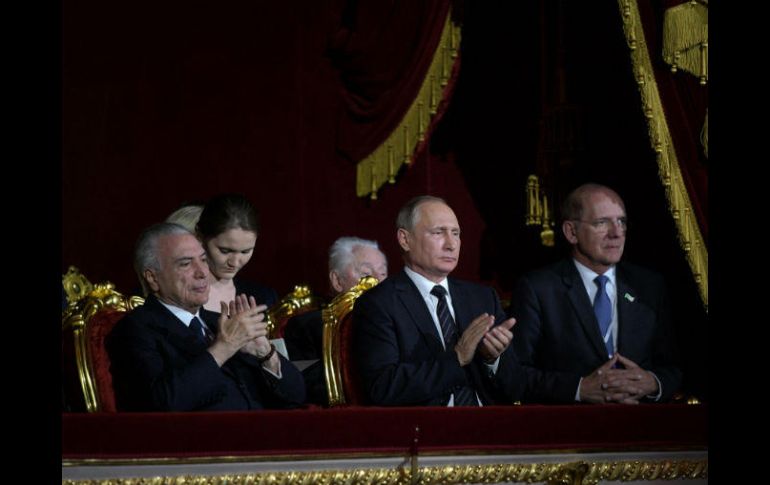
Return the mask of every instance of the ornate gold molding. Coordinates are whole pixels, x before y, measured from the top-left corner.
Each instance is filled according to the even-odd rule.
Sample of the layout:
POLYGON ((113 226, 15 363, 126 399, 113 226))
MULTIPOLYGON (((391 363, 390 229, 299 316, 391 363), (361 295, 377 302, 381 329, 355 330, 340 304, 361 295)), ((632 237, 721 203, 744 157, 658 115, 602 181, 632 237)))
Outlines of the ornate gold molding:
POLYGON ((76 302, 86 296, 93 288, 93 286, 89 280, 74 266, 70 266, 67 273, 62 276, 62 283, 67 299, 68 305, 76 302))
POLYGON ((371 276, 365 276, 360 279, 359 283, 347 291, 338 295, 322 310, 323 328, 323 343, 322 343, 324 370, 330 406, 335 406, 346 403, 340 363, 340 324, 343 318, 352 310, 355 300, 363 293, 379 283, 377 279, 371 276))
POLYGON ((356 194, 360 197, 368 195, 375 200, 380 187, 386 183, 395 183, 395 176, 402 165, 407 165, 412 162, 414 153, 419 144, 423 142, 430 123, 444 97, 444 90, 452 74, 453 66, 459 50, 461 29, 451 21, 451 7, 447 14, 441 37, 428 70, 417 95, 399 124, 391 133, 386 140, 369 155, 357 164, 356 194))
POLYGON ((98 311, 104 308, 111 308, 125 312, 141 305, 145 302, 142 297, 135 296, 127 297, 116 291, 114 285, 109 282, 93 285, 76 268, 71 266, 65 278, 78 282, 84 288, 90 288, 88 292, 82 296, 76 301, 72 301, 64 312, 62 319, 62 332, 71 331, 74 337, 75 356, 79 380, 88 412, 97 412, 102 409, 93 374, 93 361, 88 344, 88 326, 91 319, 98 311))
POLYGON ((310 287, 306 285, 295 285, 292 291, 266 310, 267 325, 268 333, 271 337, 276 339, 277 321, 291 317, 301 309, 308 308, 316 308, 320 307, 320 302, 318 298, 312 294, 310 287))
POLYGON ((669 207, 678 230, 679 242, 685 253, 706 310, 708 313, 708 251, 698 225, 687 190, 684 183, 655 78, 636 0, 618 0, 626 39, 630 50, 633 70, 641 96, 644 115, 647 121, 650 140, 656 154, 660 178, 665 189, 669 207))
POLYGON ((573 485, 596 485, 601 479, 624 482, 637 481, 697 479, 704 480, 708 478, 708 460, 671 460, 592 462, 582 461, 562 463, 526 463, 420 467, 413 471, 408 464, 393 468, 349 469, 314 471, 293 471, 238 474, 166 476, 142 478, 115 478, 96 480, 62 480, 62 485, 172 485, 187 484, 214 485, 279 484, 283 485, 332 484, 356 485, 373 484, 419 484, 423 485, 444 484, 493 483, 525 483, 544 482, 550 485, 562 484, 573 485))

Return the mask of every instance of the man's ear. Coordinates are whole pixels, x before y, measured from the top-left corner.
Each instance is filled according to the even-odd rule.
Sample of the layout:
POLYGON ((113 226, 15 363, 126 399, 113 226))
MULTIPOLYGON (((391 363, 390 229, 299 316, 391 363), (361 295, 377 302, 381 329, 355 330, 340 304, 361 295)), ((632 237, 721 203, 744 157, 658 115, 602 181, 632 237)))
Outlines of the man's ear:
POLYGON ((333 270, 329 272, 329 278, 332 288, 338 293, 342 293, 344 289, 341 283, 340 278, 337 271, 333 270))
POLYGON ((410 248, 409 237, 409 232, 403 228, 399 228, 397 231, 397 239, 399 244, 401 248, 404 252, 408 252, 410 248))
POLYGON ((153 293, 157 293, 159 290, 159 286, 157 278, 154 270, 146 268, 143 273, 145 280, 153 293))
POLYGON ((565 237, 571 245, 577 244, 577 234, 576 225, 574 221, 564 221, 562 224, 562 231, 565 237))

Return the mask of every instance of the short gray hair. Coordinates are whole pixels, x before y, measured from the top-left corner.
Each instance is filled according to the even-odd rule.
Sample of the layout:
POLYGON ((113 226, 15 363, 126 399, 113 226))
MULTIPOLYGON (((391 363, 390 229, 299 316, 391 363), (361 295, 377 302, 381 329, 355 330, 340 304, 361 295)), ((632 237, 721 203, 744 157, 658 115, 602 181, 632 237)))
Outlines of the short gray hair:
POLYGON ((152 225, 142 232, 137 241, 134 252, 134 269, 139 279, 145 297, 150 293, 150 289, 146 282, 143 274, 146 269, 160 270, 160 265, 157 252, 158 244, 159 239, 165 236, 180 234, 188 234, 194 236, 193 233, 183 226, 175 223, 163 222, 152 225))
POLYGON ((329 250, 329 271, 335 271, 341 274, 353 259, 353 252, 355 247, 359 246, 370 247, 376 249, 382 253, 376 241, 369 240, 356 237, 339 237, 332 245, 329 250))
POLYGON ((418 221, 419 217, 418 209, 422 205, 429 202, 438 202, 448 206, 448 205, 444 199, 438 197, 427 195, 422 195, 413 198, 404 205, 399 211, 396 221, 396 229, 404 229, 411 232, 418 221))

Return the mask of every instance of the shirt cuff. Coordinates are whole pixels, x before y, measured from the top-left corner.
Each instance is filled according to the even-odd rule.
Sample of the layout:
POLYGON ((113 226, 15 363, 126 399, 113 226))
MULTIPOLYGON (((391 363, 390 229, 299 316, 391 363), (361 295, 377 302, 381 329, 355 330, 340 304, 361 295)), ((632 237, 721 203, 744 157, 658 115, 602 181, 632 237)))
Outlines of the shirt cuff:
POLYGON ((581 402, 580 399, 580 386, 582 382, 583 378, 581 376, 576 390, 576 391, 574 399, 577 402, 581 402))
POLYGON ((489 373, 489 375, 495 375, 498 369, 500 360, 500 356, 498 356, 498 358, 491 364, 484 363, 489 373))

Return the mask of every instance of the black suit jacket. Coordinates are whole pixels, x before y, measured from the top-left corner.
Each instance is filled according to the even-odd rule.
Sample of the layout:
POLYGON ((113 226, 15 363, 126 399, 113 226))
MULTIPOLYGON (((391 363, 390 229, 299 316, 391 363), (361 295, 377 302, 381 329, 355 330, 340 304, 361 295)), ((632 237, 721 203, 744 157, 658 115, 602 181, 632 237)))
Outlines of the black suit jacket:
MULTIPOLYGON (((370 403, 377 405, 446 405, 450 394, 465 385, 473 386, 484 404, 510 403, 519 398, 525 384, 510 346, 501 356, 497 373, 492 376, 478 354, 466 368, 461 367, 455 351, 444 349, 431 315, 417 288, 404 271, 388 278, 358 298, 353 309, 353 348, 361 383, 370 403)), ((493 289, 476 284, 449 278, 449 286, 459 337, 475 317, 485 312, 495 316, 499 324, 505 317, 498 298, 493 289)))
POLYGON ((310 311, 291 317, 288 321, 284 330, 284 338, 289 356, 293 360, 304 360, 321 359, 323 354, 322 348, 323 338, 323 328, 322 311, 320 309, 310 311))
MULTIPOLYGON (((276 378, 262 368, 254 356, 239 351, 220 368, 193 331, 182 323, 153 296, 149 296, 144 304, 128 313, 116 325, 105 341, 110 358, 117 409, 128 411, 246 410, 250 409, 295 407, 304 402, 305 394, 303 378, 296 367, 281 356, 281 379, 276 378)), ((200 315, 208 327, 216 334, 218 314, 201 308, 200 315)))
MULTIPOLYGON (((528 388, 525 400, 539 402, 573 402, 580 378, 588 375, 608 359, 590 299, 572 258, 527 274, 517 283, 508 315, 516 318, 513 344, 517 357, 527 374, 528 388)), ((618 324, 617 351, 642 367, 655 373, 661 382, 662 390, 661 400, 668 400, 681 384, 681 372, 675 363, 675 352, 664 282, 659 274, 628 263, 619 263, 616 268, 618 324)))
POLYGON ((278 300, 277 292, 272 288, 257 283, 241 280, 237 278, 233 280, 236 291, 236 295, 245 294, 248 296, 253 296, 258 304, 264 304, 271 308, 278 300))

